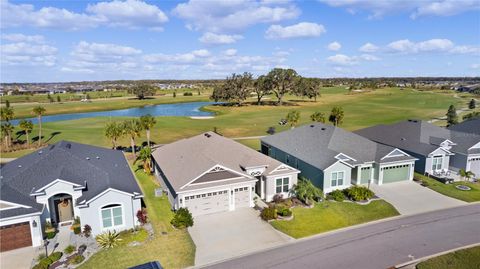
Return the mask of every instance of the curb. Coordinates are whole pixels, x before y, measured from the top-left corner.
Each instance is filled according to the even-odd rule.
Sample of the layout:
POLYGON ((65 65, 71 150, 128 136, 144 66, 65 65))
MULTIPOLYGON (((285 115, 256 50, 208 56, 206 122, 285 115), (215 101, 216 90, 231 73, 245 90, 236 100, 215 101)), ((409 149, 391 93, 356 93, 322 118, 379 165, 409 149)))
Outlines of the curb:
POLYGON ((394 266, 393 268, 399 269, 411 265, 416 264, 423 261, 436 257, 451 253, 456 251, 470 248, 478 246, 480 246, 480 243, 474 243, 476 244, 471 244, 469 245, 456 248, 445 251, 431 255, 420 258, 413 260, 400 264, 394 266))

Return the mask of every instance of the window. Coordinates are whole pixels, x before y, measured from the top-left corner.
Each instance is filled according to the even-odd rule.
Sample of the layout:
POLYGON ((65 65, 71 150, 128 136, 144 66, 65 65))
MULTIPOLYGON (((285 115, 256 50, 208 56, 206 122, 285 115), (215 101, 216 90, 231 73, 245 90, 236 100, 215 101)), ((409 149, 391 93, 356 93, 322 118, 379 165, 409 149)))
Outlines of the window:
POLYGON ((101 211, 101 213, 103 228, 109 228, 123 225, 123 220, 122 209, 121 205, 108 205, 110 206, 103 207, 101 211))
POLYGON ((343 171, 341 172, 332 172, 331 183, 331 185, 332 187, 339 186, 343 185, 344 181, 344 173, 343 171))
POLYGON ((434 156, 432 160, 432 169, 433 171, 437 170, 441 170, 442 169, 443 157, 444 156, 434 156))
POLYGON ((286 163, 289 164, 290 162, 290 155, 287 154, 286 157, 286 163))
POLYGON ((289 190, 289 177, 284 177, 286 178, 277 178, 276 181, 276 193, 288 192, 289 190))

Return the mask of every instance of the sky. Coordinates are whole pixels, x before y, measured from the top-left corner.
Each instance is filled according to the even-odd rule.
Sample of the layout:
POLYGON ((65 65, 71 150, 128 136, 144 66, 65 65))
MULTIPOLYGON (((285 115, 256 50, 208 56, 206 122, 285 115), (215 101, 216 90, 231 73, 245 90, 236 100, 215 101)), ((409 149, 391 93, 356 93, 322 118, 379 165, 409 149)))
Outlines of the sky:
POLYGON ((256 77, 276 67, 295 69, 300 75, 308 77, 385 77, 448 76, 480 76, 480 1, 460 0, 387 0, 336 0, 300 1, 278 0, 248 0, 212 1, 207 0, 167 1, 116 0, 112 1, 44 1, 14 1, 0 0, 0 82, 53 82, 134 79, 214 79, 223 78, 232 73, 252 72, 256 77))

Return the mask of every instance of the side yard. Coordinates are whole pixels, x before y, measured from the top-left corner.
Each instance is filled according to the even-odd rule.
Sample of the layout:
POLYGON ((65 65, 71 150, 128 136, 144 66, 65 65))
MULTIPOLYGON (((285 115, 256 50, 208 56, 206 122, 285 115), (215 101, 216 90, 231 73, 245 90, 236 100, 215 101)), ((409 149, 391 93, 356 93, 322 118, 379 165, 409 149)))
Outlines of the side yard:
POLYGON ((165 196, 161 197, 155 197, 154 190, 158 186, 153 177, 145 174, 141 168, 134 172, 137 180, 145 195, 144 199, 146 204, 149 218, 155 232, 154 238, 146 241, 137 246, 129 246, 126 244, 122 244, 115 248, 101 251, 96 254, 83 264, 80 268, 126 268, 151 261, 159 261, 164 268, 182 268, 194 265, 195 249, 194 243, 186 230, 177 230, 171 227, 170 221, 173 217, 168 200, 165 196))
POLYGON ((467 202, 473 202, 480 201, 480 182, 475 183, 463 181, 459 182, 456 182, 452 184, 446 184, 439 182, 436 180, 422 175, 415 172, 415 179, 422 181, 427 187, 437 192, 450 197, 467 202), (455 187, 458 185, 465 185, 471 188, 471 190, 467 191, 460 190, 455 187))
POLYGON ((356 203, 348 202, 323 201, 315 204, 313 208, 296 207, 292 209, 294 219, 289 221, 278 220, 271 222, 272 226, 281 231, 295 238, 300 238, 353 225, 380 219, 399 215, 398 211, 391 205, 383 200, 374 200, 366 205, 361 205, 356 203))
POLYGON ((476 269, 480 268, 480 246, 471 248, 459 250, 451 253, 436 257, 420 263, 416 265, 416 269, 446 269, 469 268, 476 269))

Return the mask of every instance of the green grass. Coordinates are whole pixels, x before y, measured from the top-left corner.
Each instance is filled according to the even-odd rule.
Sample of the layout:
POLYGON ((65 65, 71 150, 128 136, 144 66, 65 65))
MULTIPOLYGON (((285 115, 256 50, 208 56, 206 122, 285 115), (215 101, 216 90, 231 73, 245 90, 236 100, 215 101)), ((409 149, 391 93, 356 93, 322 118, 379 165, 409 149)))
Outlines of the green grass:
POLYGON ((241 139, 243 140, 238 140, 236 141, 242 144, 258 151, 259 149, 260 151, 260 140, 258 139, 241 139))
POLYGON ((415 178, 424 181, 428 183, 428 188, 447 196, 467 202, 473 202, 480 201, 480 183, 464 182, 466 181, 459 182, 455 182, 452 184, 445 184, 417 173, 415 173, 415 178), (463 191, 456 188, 457 185, 466 185, 472 189, 469 191, 463 191))
POLYGON ((420 263, 416 265, 416 269, 458 269, 462 268, 467 269, 480 269, 480 246, 461 250, 459 250, 451 253, 436 257, 420 263))
POLYGON ((145 174, 142 169, 138 169, 135 174, 145 196, 144 200, 146 204, 149 218, 155 231, 154 239, 145 241, 142 245, 129 247, 127 246, 128 242, 146 240, 146 234, 142 233, 135 235, 125 235, 125 241, 119 246, 112 249, 100 251, 83 264, 80 268, 126 268, 151 261, 159 261, 164 268, 185 268, 194 264, 195 248, 194 244, 190 236, 186 230, 177 230, 172 228, 170 221, 173 216, 167 197, 155 197, 154 190, 158 186, 153 177, 145 174), (168 233, 163 236, 162 232, 168 233))
POLYGON ((292 208, 294 218, 290 221, 275 221, 271 222, 272 226, 281 231, 295 238, 300 238, 349 226, 389 217, 399 215, 396 209, 388 203, 382 200, 376 200, 366 205, 360 205, 355 203, 345 202, 338 202, 326 201, 315 204, 315 208, 292 208))

